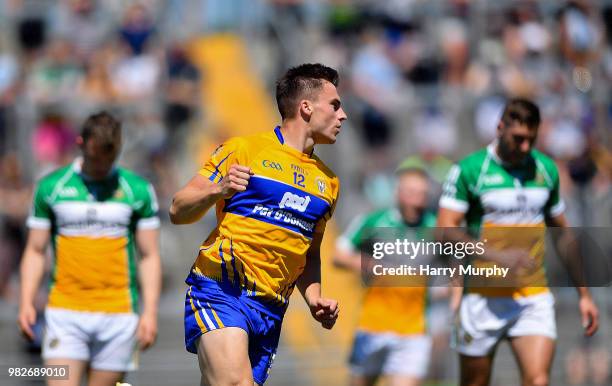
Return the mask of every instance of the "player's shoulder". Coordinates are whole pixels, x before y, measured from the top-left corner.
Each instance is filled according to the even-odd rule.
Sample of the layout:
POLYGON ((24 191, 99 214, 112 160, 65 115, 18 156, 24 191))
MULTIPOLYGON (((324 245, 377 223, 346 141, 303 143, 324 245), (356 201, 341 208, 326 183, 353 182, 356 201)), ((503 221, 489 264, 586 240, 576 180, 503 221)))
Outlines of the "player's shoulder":
POLYGON ((274 132, 270 131, 264 131, 244 136, 236 137, 235 136, 235 140, 242 145, 254 148, 259 148, 263 146, 265 147, 270 146, 277 143, 278 141, 274 134, 274 132))
POLYGON ((336 179, 338 178, 336 174, 332 171, 330 167, 327 166, 325 162, 321 160, 321 158, 317 155, 313 153, 312 157, 316 162, 318 167, 328 178, 332 179, 336 179))
POLYGON ((333 193, 336 198, 339 194, 340 184, 339 179, 337 175, 315 154, 313 154, 312 157, 316 162, 318 170, 322 173, 328 181, 331 187, 333 193))
POLYGON ((213 155, 217 153, 221 149, 225 150, 230 149, 231 152, 235 149, 243 147, 247 142, 248 137, 240 136, 234 136, 236 137, 231 137, 225 140, 220 144, 218 146, 213 153, 213 155))
POLYGON ((252 153, 257 153, 275 144, 276 139, 273 132, 265 131, 248 135, 232 137, 225 141, 219 148, 225 147, 231 151, 238 151, 252 153))
POLYGON ((535 161, 540 163, 548 172, 551 172, 556 173, 557 171, 557 167, 555 161, 549 156, 538 150, 534 149, 533 149, 531 153, 532 156, 535 161))
POLYGON ((488 148, 482 148, 469 154, 460 160, 454 165, 451 168, 448 174, 449 178, 456 181, 460 175, 463 180, 473 183, 474 184, 481 172, 483 164, 485 163, 488 155, 488 148))
POLYGON ((123 178, 128 182, 132 184, 145 184, 145 185, 149 183, 146 179, 134 171, 124 167, 118 167, 117 170, 118 175, 123 178))
POLYGON ((37 182, 39 189, 52 188, 59 184, 63 180, 70 176, 73 172, 73 164, 71 164, 64 166, 54 170, 43 176, 37 182))
POLYGON ((377 222, 378 220, 387 216, 389 209, 385 208, 386 209, 378 209, 365 214, 362 217, 363 222, 371 223, 373 222, 377 222))
POLYGON ((479 171, 483 163, 487 157, 488 149, 484 147, 469 154, 457 162, 462 171, 466 171, 475 169, 479 171))
POLYGON ((392 226, 396 223, 401 223, 401 216, 397 208, 384 208, 375 210, 369 213, 364 216, 363 221, 367 226, 381 226, 385 227, 392 226))
POLYGON ((117 170, 118 176, 136 193, 146 193, 150 189, 151 183, 145 178, 133 171, 124 167, 118 167, 117 170))
POLYGON ((393 225, 389 223, 389 209, 380 209, 373 211, 369 212, 360 214, 354 218, 352 220, 347 230, 346 234, 352 235, 361 233, 366 229, 372 229, 378 227, 389 227, 393 225))

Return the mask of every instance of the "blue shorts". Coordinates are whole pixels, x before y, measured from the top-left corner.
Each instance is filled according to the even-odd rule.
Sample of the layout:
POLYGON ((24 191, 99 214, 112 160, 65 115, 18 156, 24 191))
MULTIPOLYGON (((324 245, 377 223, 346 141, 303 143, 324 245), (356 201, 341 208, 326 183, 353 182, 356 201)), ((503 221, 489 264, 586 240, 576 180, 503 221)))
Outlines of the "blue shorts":
POLYGON ((237 327, 246 331, 249 338, 249 355, 254 381, 262 385, 267 378, 277 349, 281 331, 282 317, 273 316, 253 307, 246 302, 240 292, 223 290, 215 281, 206 280, 197 285, 193 284, 188 287, 185 302, 185 343, 187 351, 197 354, 197 340, 203 334, 211 330, 228 327, 237 327))

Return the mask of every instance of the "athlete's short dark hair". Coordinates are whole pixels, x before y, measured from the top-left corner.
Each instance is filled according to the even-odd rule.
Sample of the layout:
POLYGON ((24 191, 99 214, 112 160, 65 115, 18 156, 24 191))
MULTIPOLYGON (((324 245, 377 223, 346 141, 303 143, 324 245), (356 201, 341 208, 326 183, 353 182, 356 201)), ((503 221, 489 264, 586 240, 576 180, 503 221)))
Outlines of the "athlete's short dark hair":
POLYGON ((309 64, 300 65, 289 69, 278 81, 276 85, 276 98, 279 111, 282 119, 293 117, 297 112, 297 104, 300 99, 314 97, 314 92, 318 91, 322 88, 324 80, 328 81, 337 87, 339 80, 338 72, 334 69, 318 63, 314 64, 309 64))
POLYGON ((509 127, 516 123, 527 126, 532 129, 538 128, 541 122, 540 111, 536 104, 529 100, 521 98, 515 98, 508 102, 505 107, 500 121, 507 127, 509 127))
POLYGON ((121 140, 121 122, 108 112, 106 111, 101 111, 88 117, 84 123, 82 128, 81 135, 84 144, 90 139, 94 139, 99 145, 113 149, 120 146, 121 140))

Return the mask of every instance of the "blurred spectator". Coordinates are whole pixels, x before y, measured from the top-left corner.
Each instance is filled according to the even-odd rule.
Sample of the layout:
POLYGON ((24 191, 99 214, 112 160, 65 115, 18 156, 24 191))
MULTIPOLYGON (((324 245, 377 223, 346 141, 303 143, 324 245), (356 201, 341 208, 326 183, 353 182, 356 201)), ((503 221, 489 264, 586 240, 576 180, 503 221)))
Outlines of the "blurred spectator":
POLYGON ((365 30, 362 35, 363 45, 357 50, 352 66, 352 83, 355 93, 363 103, 361 117, 364 143, 372 147, 379 147, 388 144, 391 136, 391 123, 388 116, 397 102, 396 98, 401 82, 401 75, 395 64, 390 60, 387 47, 381 31, 377 29, 371 28, 365 30))
POLYGON ((0 49, 0 155, 4 154, 9 145, 8 143, 11 139, 12 135, 10 123, 10 116, 13 114, 15 98, 18 91, 19 71, 19 64, 15 55, 12 55, 9 50, 0 49))
POLYGON ((494 140, 496 137, 497 126, 503 111, 506 102, 504 98, 495 95, 493 96, 485 97, 477 103, 474 115, 474 124, 479 141, 481 145, 487 144, 494 140))
POLYGON ((571 198, 574 204, 569 213, 573 214, 572 224, 579 226, 612 226, 612 185, 610 184, 612 172, 612 156, 609 151, 598 143, 595 137, 584 138, 582 151, 567 161, 564 165, 567 171, 571 184, 565 193, 571 198))
POLYGON ((166 56, 167 76, 167 80, 164 104, 164 123, 168 132, 168 136, 172 145, 175 146, 180 138, 180 132, 191 119, 197 106, 200 84, 200 73, 196 66, 192 63, 183 47, 177 44, 169 48, 166 56))
POLYGON ((573 159, 579 157, 585 151, 586 143, 586 138, 580 129, 573 120, 561 118, 554 121, 553 124, 552 130, 546 137, 545 147, 548 153, 552 154, 554 158, 565 160, 573 159))
POLYGON ((137 2, 127 6, 124 11, 121 24, 118 28, 119 39, 122 49, 119 50, 120 54, 113 63, 110 70, 111 83, 115 94, 120 102, 134 102, 153 98, 159 84, 161 72, 161 61, 151 43, 155 30, 154 24, 148 9, 142 4, 137 2))
POLYGON ((61 0, 57 1, 13 0, 0 2, 0 172, 16 174, 0 178, 0 229, 4 229, 0 259, 0 286, 6 284, 5 275, 13 267, 12 252, 22 240, 12 211, 21 207, 11 197, 27 196, 34 177, 70 160, 74 144, 73 122, 100 107, 120 108, 125 123, 124 160, 154 181, 162 208, 170 202, 164 192, 173 191, 182 161, 206 146, 192 140, 193 131, 218 143, 231 131, 225 122, 214 122, 215 111, 199 114, 201 107, 216 105, 203 100, 202 79, 209 75, 186 47, 203 33, 233 33, 243 38, 252 63, 242 63, 264 80, 275 78, 278 70, 299 61, 318 61, 342 69, 350 80, 342 83, 342 102, 352 117, 336 151, 323 155, 339 172, 345 191, 337 215, 341 223, 355 216, 355 208, 387 206, 393 190, 393 168, 401 157, 426 166, 435 181, 445 172, 450 158, 462 156, 493 139, 502 105, 510 95, 532 95, 543 109, 539 148, 556 158, 571 225, 609 226, 612 220, 612 156, 610 152, 610 131, 612 116, 612 3, 581 0, 519 0, 515 1, 337 0, 326 2, 303 0, 171 0, 61 0), (320 28, 320 17, 329 21, 328 28, 320 28), (5 154, 17 148, 21 166, 14 155, 5 154))
POLYGON ((166 133, 162 123, 158 104, 152 101, 143 101, 139 104, 132 105, 129 109, 123 109, 123 115, 127 118, 122 126, 123 133, 121 163, 132 169, 136 172, 143 175, 151 173, 151 154, 162 151, 167 147, 168 151, 172 151, 168 145, 166 133))
POLYGON ((464 85, 469 62, 469 47, 467 37, 467 32, 465 24, 459 20, 455 19, 447 19, 442 22, 439 29, 440 39, 440 46, 444 68, 444 72, 443 77, 445 82, 450 86, 460 86, 464 85))
POLYGON ((128 47, 131 54, 136 56, 144 54, 154 33, 154 25, 148 10, 145 6, 139 3, 135 3, 127 7, 124 14, 122 24, 119 29, 119 34, 122 42, 128 47))
POLYGON ((15 301, 18 294, 11 289, 11 275, 17 271, 20 256, 25 244, 25 220, 28 214, 31 194, 31 188, 23 176, 21 166, 15 153, 9 153, 0 158, 0 243, 2 247, 0 251, 0 298, 15 301))
POLYGON ((584 66, 599 56, 598 49, 602 38, 600 30, 593 18, 593 3, 585 0, 572 0, 567 2, 566 6, 561 10, 560 17, 560 42, 561 52, 569 62, 575 65, 584 66))
POLYGON ((436 210, 443 183, 453 163, 446 157, 456 144, 456 128, 452 127, 444 117, 435 115, 416 117, 417 121, 414 125, 416 131, 415 136, 415 142, 417 142, 418 152, 414 155, 406 158, 398 165, 398 170, 402 170, 412 168, 418 168, 426 171, 431 183, 430 186, 428 201, 428 208, 434 211, 436 210), (448 139, 441 139, 448 135, 448 139))
POLYGON ((155 56, 148 54, 134 56, 127 56, 119 59, 111 68, 111 81, 113 88, 115 94, 120 101, 135 102, 147 98, 152 98, 158 86, 161 69, 159 61, 155 56))
POLYGON ((91 55, 85 66, 85 74, 79 81, 77 88, 78 101, 91 107, 98 106, 103 106, 113 101, 115 97, 115 93, 110 78, 109 72, 114 54, 109 51, 113 48, 108 46, 103 46, 91 55))
POLYGON ((65 165, 71 161, 73 155, 72 152, 75 146, 75 141, 76 135, 65 117, 59 112, 53 109, 49 109, 44 115, 35 129, 32 140, 32 144, 34 152, 34 157, 39 164, 38 173, 40 177, 54 168, 65 165))
POLYGON ((4 96, 11 91, 18 79, 19 73, 19 64, 16 57, 9 51, 1 48, 0 53, 0 95, 4 100, 4 96))
POLYGON ((70 41, 74 48, 77 56, 82 60, 87 60, 97 49, 108 35, 110 31, 110 26, 104 16, 98 0, 64 0, 59 3, 57 16, 52 31, 56 36, 62 37, 70 41))
POLYGON ((534 97, 536 93, 536 89, 535 85, 529 78, 526 72, 522 70, 522 66, 526 57, 527 49, 524 42, 521 38, 520 30, 518 26, 508 22, 503 29, 503 42, 506 57, 504 65, 500 68, 499 79, 501 85, 506 94, 511 96, 534 97))
POLYGON ((458 141, 458 129, 451 117, 441 111, 439 107, 429 107, 418 113, 414 119, 413 128, 413 139, 420 154, 449 155, 455 151, 458 141))
POLYGON ((35 62, 33 67, 27 78, 27 90, 34 102, 38 104, 45 105, 55 103, 66 103, 72 100, 73 94, 82 72, 78 62, 74 54, 70 42, 62 39, 55 39, 46 47, 44 55, 35 62))
POLYGON ((172 198, 174 194, 180 186, 177 179, 177 175, 171 153, 165 149, 161 148, 156 151, 150 153, 149 158, 149 172, 147 175, 153 185, 157 187, 156 190, 160 207, 159 213, 162 221, 168 220, 167 215, 172 198))
POLYGON ((39 15, 33 15, 31 16, 27 16, 18 22, 16 26, 17 30, 16 33, 19 45, 26 55, 31 54, 42 48, 46 42, 47 34, 47 26, 44 18, 39 15))

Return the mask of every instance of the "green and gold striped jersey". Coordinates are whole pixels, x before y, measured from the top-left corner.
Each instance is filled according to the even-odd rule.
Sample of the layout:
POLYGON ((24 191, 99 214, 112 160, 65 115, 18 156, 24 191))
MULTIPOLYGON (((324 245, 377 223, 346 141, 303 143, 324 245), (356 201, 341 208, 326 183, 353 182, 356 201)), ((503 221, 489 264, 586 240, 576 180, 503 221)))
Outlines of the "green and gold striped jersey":
MULTIPOLYGON (((519 247, 528 248, 531 255, 541 266, 540 279, 535 278, 532 282, 545 283, 543 260, 544 254, 544 233, 546 217, 554 217, 562 214, 565 208, 559 192, 559 175, 554 161, 537 150, 532 150, 530 154, 520 166, 511 166, 504 163, 496 153, 496 142, 469 155, 452 167, 447 177, 439 204, 441 208, 445 208, 465 214, 466 225, 472 234, 479 234, 480 239, 488 240, 487 247, 501 249, 519 247)), ((526 296, 547 291, 546 286, 536 287, 484 288, 468 290, 490 296, 526 296)))
POLYGON ((50 229, 53 249, 53 261, 48 306, 73 310, 114 313, 137 312, 138 301, 135 248, 135 230, 158 228, 160 223, 157 214, 158 206, 153 188, 146 180, 123 168, 115 168, 103 181, 93 181, 81 173, 82 160, 78 158, 70 165, 59 169, 42 178, 37 184, 30 216, 27 223, 30 229, 50 229))

